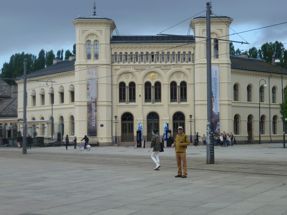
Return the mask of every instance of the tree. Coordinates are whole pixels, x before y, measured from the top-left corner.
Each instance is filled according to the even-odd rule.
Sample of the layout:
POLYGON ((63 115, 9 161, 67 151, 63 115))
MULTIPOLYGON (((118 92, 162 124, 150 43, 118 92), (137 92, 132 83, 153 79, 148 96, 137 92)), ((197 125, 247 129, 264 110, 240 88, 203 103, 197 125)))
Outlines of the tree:
POLYGON ((49 50, 51 51, 46 52, 46 66, 49 66, 53 64, 53 59, 54 61, 55 57, 53 50, 49 50))
POLYGON ((258 56, 258 51, 256 47, 253 47, 249 49, 248 53, 248 57, 251 58, 257 58, 258 56))
POLYGON ((231 41, 230 46, 230 55, 232 56, 236 55, 235 49, 233 44, 231 41))
POLYGON ((73 44, 73 51, 72 52, 75 57, 76 54, 76 44, 73 44))
POLYGON ((240 49, 236 49, 235 54, 237 56, 241 55, 241 50, 240 49))
POLYGON ((283 61, 284 47, 284 46, 281 42, 275 41, 274 43, 270 42, 271 43, 266 43, 261 46, 260 58, 264 60, 265 62, 270 63, 274 63, 275 58, 276 59, 279 59, 281 63, 283 61))
POLYGON ((35 70, 39 70, 45 68, 46 62, 46 58, 45 51, 42 49, 41 49, 38 55, 38 57, 35 63, 35 67, 34 68, 35 70))
POLYGON ((70 56, 74 56, 73 55, 70 51, 71 50, 66 50, 65 53, 65 60, 68 60, 70 56))

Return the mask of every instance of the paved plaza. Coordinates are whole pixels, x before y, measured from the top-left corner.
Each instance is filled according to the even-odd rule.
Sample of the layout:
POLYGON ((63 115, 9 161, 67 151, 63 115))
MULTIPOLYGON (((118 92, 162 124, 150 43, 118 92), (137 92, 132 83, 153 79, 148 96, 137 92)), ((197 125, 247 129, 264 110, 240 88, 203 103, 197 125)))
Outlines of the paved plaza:
POLYGON ((202 146, 188 148, 188 179, 174 178, 176 171, 176 165, 174 155, 174 149, 166 149, 161 155, 161 171, 152 171, 152 162, 150 158, 150 149, 142 149, 130 147, 96 147, 89 151, 74 150, 71 146, 67 152, 64 147, 40 148, 32 148, 27 155, 21 155, 21 149, 11 148, 0 148, 0 215, 90 215, 97 214, 101 215, 160 214, 166 215, 205 214, 220 215, 229 214, 287 215, 287 148, 283 149, 281 144, 264 144, 260 145, 238 145, 231 147, 215 147, 216 165, 206 165, 206 148, 202 146))

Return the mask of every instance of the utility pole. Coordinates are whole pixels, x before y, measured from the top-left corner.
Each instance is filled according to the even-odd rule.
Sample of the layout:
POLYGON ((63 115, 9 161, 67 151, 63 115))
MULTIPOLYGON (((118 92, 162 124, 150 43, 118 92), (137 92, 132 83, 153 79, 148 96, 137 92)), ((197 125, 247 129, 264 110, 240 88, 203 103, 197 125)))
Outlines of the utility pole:
POLYGON ((23 75, 24 81, 24 90, 23 107, 23 145, 22 152, 23 154, 27 154, 27 60, 25 57, 24 62, 24 77, 23 75))
POLYGON ((211 8, 211 4, 212 3, 208 2, 206 4, 207 8, 206 15, 206 54, 207 74, 207 164, 214 164, 214 148, 213 133, 211 124, 212 108, 212 100, 211 102, 212 96, 212 90, 211 69, 211 32, 210 34, 211 29, 210 24, 211 8))

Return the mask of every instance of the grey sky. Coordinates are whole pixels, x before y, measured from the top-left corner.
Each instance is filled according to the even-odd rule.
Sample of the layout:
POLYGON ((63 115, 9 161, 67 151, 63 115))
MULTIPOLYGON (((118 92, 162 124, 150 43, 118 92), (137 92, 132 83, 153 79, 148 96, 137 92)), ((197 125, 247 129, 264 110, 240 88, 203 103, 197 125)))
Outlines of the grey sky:
MULTIPOLYGON (((53 50, 72 48, 75 38, 74 28, 72 23, 73 19, 79 16, 90 16, 92 13, 93 0, 1 0, 0 15, 0 69, 3 63, 9 61, 9 57, 14 53, 23 51, 35 54, 37 55, 40 49, 53 50)), ((111 18, 114 20, 121 35, 127 35, 156 34, 166 28, 198 13, 205 14, 206 0, 101 0, 97 0, 97 12, 99 16, 111 18)), ((287 0, 212 0, 213 13, 216 15, 224 15, 232 17, 234 21, 232 25, 232 29, 230 33, 238 32, 249 29, 287 21, 287 0)), ((282 25, 277 27, 245 34, 241 34, 241 37, 235 36, 231 38, 240 41, 244 39, 251 43, 249 46, 245 45, 236 46, 241 49, 247 49, 252 46, 259 46, 264 43, 277 40, 286 43, 285 48, 287 45, 287 25, 282 25)), ((188 21, 163 33, 178 34, 187 34, 189 23, 188 21)))

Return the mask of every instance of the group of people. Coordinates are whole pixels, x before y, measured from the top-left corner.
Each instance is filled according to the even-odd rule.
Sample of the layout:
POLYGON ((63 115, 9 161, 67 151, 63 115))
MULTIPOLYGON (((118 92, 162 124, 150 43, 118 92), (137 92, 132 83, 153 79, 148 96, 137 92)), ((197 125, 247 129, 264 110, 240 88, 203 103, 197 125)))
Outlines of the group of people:
MULTIPOLYGON (((89 140, 88 136, 86 135, 80 140, 83 141, 84 141, 83 147, 84 151, 86 149, 90 149, 89 140)), ((65 146, 67 151, 68 149, 68 147, 70 143, 69 142, 69 137, 70 136, 66 135, 65 140, 65 146)), ((74 137, 73 142, 74 149, 77 149, 77 139, 78 138, 74 137)))
MULTIPOLYGON (((187 136, 183 131, 183 127, 179 125, 177 132, 177 134, 171 146, 175 148, 177 165, 178 170, 177 175, 174 176, 177 178, 186 178, 187 176, 187 168, 186 151, 187 147, 190 143, 190 142, 187 136)), ((154 130, 151 142, 151 147, 153 150, 152 155, 151 153, 151 158, 155 164, 154 170, 159 170, 160 168, 160 162, 159 153, 163 151, 163 142, 160 137, 157 130, 154 130)))
MULTIPOLYGON (((231 133, 230 133, 223 132, 214 134, 214 145, 227 146, 231 146, 235 144, 236 144, 236 140, 234 135, 231 133)), ((204 133, 201 137, 197 132, 194 139, 194 144, 195 146, 199 145, 200 141, 200 137, 201 139, 201 143, 204 145, 206 145, 206 136, 204 133)))

